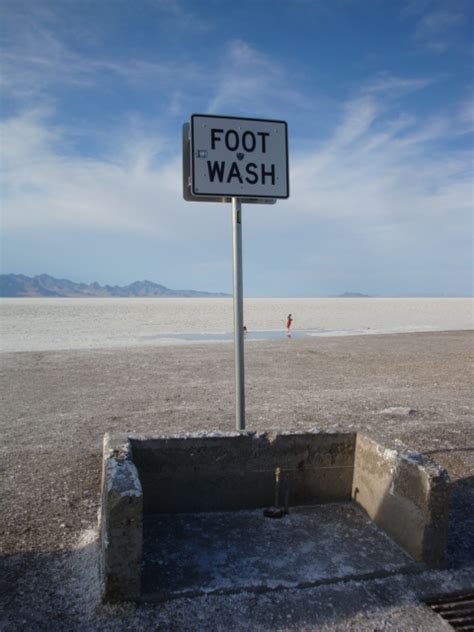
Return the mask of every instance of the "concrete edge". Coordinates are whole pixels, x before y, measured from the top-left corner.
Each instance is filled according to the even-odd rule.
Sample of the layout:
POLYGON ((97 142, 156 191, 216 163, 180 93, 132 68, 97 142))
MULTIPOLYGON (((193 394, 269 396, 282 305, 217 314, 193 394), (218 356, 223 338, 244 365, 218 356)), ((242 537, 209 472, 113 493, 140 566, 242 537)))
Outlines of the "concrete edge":
POLYGON ((102 491, 100 519, 100 582, 103 601, 135 601, 139 599, 141 591, 140 568, 142 556, 143 538, 142 534, 143 524, 143 493, 138 471, 132 460, 131 445, 127 434, 111 434, 106 433, 103 442, 102 491))
POLYGON ((310 434, 321 435, 335 435, 339 434, 350 435, 357 435, 356 431, 350 432, 345 431, 343 428, 335 427, 326 429, 312 428, 308 430, 300 431, 253 431, 249 430, 237 431, 210 431, 188 432, 169 434, 160 434, 146 435, 138 433, 113 433, 110 435, 114 448, 120 449, 121 445, 132 440, 161 440, 184 439, 220 438, 243 437, 252 437, 258 439, 267 437, 270 441, 276 437, 285 436, 302 436, 310 434))
POLYGON ((447 471, 427 456, 406 448, 399 449, 386 448, 363 434, 357 433, 353 487, 352 493, 354 500, 362 506, 372 520, 415 559, 434 567, 442 564, 447 542, 450 486, 450 480, 447 471))

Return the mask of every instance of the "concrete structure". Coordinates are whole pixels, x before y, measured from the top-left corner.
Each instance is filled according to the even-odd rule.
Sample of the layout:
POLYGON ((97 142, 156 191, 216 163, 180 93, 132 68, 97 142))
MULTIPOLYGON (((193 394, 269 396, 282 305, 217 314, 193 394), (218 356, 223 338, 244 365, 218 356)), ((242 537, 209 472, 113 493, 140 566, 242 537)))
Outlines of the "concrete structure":
POLYGON ((410 450, 397 451, 392 449, 385 449, 377 443, 358 433, 356 441, 352 498, 364 508, 372 520, 415 559, 434 567, 442 561, 447 539, 449 496, 450 491, 448 474, 445 469, 440 467, 427 457, 410 450))
POLYGON ((141 563, 143 546, 143 522, 149 516, 191 513, 253 510, 287 502, 290 507, 310 507, 324 503, 354 503, 364 509, 372 520, 416 561, 434 565, 441 562, 446 542, 449 493, 449 479, 445 470, 417 453, 387 449, 364 436, 353 433, 318 433, 259 434, 249 432, 150 437, 123 435, 105 435, 101 517, 101 570, 103 598, 107 601, 139 600, 141 596, 141 563))
POLYGON ((116 437, 112 438, 106 433, 103 444, 102 497, 101 504, 100 523, 101 539, 100 571, 103 600, 138 600, 140 596, 140 566, 142 557, 143 529, 143 493, 137 470, 132 460, 130 445, 127 436, 116 437))

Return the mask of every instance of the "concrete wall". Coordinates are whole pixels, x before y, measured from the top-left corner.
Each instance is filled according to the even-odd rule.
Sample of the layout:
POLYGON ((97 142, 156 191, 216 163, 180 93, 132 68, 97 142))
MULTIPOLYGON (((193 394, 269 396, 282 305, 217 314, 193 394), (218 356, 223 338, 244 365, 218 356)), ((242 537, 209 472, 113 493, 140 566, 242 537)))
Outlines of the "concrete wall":
POLYGON ((142 558, 143 494, 137 470, 131 459, 130 445, 126 436, 111 438, 107 433, 104 437, 103 450, 102 497, 100 515, 100 570, 103 601, 116 601, 137 600, 140 595, 140 566, 142 558))
POLYGON ((350 500, 355 448, 355 434, 334 434, 310 433, 273 435, 267 434, 246 433, 242 435, 175 438, 131 439, 133 459, 138 470, 144 493, 144 513, 166 513, 232 510, 272 506, 275 499, 275 470, 279 466, 282 478, 289 480, 289 505, 350 500))
POLYGON ((289 480, 289 505, 355 500, 383 530, 415 559, 434 565, 442 560, 446 544, 450 484, 446 471, 418 453, 387 449, 360 434, 304 433, 282 434, 231 433, 226 435, 189 435, 170 437, 145 437, 121 434, 104 437, 101 519, 101 573, 103 598, 107 601, 138 600, 140 596, 140 565, 142 554, 143 514, 233 510, 272 506, 275 502, 275 470, 280 467, 282 478, 289 480))
POLYGON ((447 472, 419 453, 386 449, 382 446, 362 435, 358 434, 356 444, 354 475, 352 490, 353 498, 365 509, 372 520, 415 559, 434 566, 442 561, 447 539, 449 496, 450 487, 447 472))

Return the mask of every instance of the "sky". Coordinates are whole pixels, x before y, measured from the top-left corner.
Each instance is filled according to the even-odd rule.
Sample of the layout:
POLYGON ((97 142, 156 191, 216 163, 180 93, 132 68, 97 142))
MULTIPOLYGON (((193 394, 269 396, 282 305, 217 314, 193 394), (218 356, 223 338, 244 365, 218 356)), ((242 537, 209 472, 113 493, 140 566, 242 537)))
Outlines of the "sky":
POLYGON ((290 179, 290 197, 271 206, 242 204, 244 296, 253 297, 312 297, 354 292, 380 296, 473 295, 473 173, 474 89, 473 60, 474 4, 471 0, 85 0, 0 0, 1 156, 1 273, 47 274, 75 281, 122 285, 146 278, 171 288, 232 292, 232 214, 230 204, 183 201, 182 192, 182 127, 194 113, 276 119, 288 122, 290 179))

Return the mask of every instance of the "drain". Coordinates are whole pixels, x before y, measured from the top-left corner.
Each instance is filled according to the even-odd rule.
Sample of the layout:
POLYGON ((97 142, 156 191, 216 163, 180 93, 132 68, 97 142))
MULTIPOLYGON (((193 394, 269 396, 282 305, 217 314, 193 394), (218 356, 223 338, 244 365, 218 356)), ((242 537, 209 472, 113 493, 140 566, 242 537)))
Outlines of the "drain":
POLYGON ((469 592, 457 593, 430 598, 425 600, 425 604, 431 608, 446 621, 456 630, 461 630, 465 632, 474 632, 474 590, 469 592))

